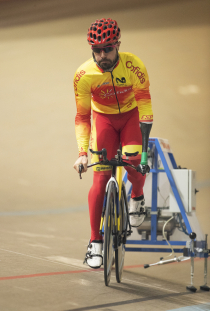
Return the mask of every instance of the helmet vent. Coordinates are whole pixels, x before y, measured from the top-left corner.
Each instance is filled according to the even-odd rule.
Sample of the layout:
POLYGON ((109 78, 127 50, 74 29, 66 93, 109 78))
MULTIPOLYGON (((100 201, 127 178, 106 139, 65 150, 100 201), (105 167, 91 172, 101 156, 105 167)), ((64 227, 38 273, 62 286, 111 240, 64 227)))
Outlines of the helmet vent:
POLYGON ((110 30, 108 30, 107 35, 109 38, 110 34, 110 30))

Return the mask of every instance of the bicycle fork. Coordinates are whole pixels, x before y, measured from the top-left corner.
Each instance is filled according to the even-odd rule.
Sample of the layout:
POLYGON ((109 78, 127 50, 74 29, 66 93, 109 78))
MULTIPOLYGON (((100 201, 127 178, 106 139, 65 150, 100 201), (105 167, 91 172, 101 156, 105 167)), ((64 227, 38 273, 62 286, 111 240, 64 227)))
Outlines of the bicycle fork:
POLYGON ((106 186, 106 190, 104 198, 102 212, 100 225, 99 232, 100 235, 103 235, 104 231, 104 219, 106 210, 107 200, 107 195, 109 184, 114 181, 116 192, 115 191, 114 201, 114 207, 111 213, 112 220, 111 221, 113 220, 114 224, 112 232, 113 238, 114 243, 113 244, 115 251, 118 247, 119 242, 120 222, 120 217, 119 208, 121 191, 122 179, 122 168, 121 166, 119 171, 117 167, 117 181, 115 178, 115 168, 113 168, 112 176, 109 180, 106 186))

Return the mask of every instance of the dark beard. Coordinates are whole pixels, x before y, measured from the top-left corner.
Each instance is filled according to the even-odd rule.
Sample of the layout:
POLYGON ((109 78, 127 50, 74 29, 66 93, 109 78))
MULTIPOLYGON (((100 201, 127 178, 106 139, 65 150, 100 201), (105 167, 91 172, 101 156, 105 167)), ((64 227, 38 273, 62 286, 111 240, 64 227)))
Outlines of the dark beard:
POLYGON ((116 58, 112 61, 111 61, 107 59, 106 58, 98 62, 96 62, 94 55, 93 53, 93 56, 94 60, 99 66, 99 67, 105 71, 107 71, 113 67, 114 67, 114 66, 117 62, 119 57, 117 52, 116 58), (106 61, 104 64, 103 61, 106 61))

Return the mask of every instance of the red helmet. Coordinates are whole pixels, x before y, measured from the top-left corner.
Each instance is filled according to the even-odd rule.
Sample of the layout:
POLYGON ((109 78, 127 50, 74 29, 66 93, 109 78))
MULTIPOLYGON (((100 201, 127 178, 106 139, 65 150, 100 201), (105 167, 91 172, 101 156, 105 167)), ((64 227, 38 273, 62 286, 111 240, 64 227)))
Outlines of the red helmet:
POLYGON ((113 43, 119 40, 120 38, 120 29, 118 26, 116 21, 109 18, 107 19, 102 18, 104 19, 97 20, 93 23, 91 25, 89 29, 88 28, 87 39, 89 44, 91 45, 95 45, 107 43, 113 43))

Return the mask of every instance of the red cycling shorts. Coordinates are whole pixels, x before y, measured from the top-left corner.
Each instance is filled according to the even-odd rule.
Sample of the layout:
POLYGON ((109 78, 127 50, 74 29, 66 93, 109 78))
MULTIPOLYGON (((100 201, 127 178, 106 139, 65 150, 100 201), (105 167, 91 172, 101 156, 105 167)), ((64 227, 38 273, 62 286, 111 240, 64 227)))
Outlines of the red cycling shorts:
MULTIPOLYGON (((132 110, 124 113, 116 114, 104 114, 93 111, 93 117, 91 137, 90 146, 94 151, 99 151, 106 147, 107 153, 107 157, 109 160, 114 157, 117 153, 117 148, 118 150, 121 142, 122 149, 122 153, 125 154, 125 152, 133 153, 138 151, 141 156, 142 150, 142 137, 140 128, 139 123, 139 116, 138 109, 137 107, 132 110)), ((111 170, 110 166, 97 165, 93 167, 94 171, 102 172, 106 172, 111 170)), ((91 163, 99 161, 99 155, 91 155, 91 163)), ((139 156, 134 158, 137 159, 141 157, 139 156)))

